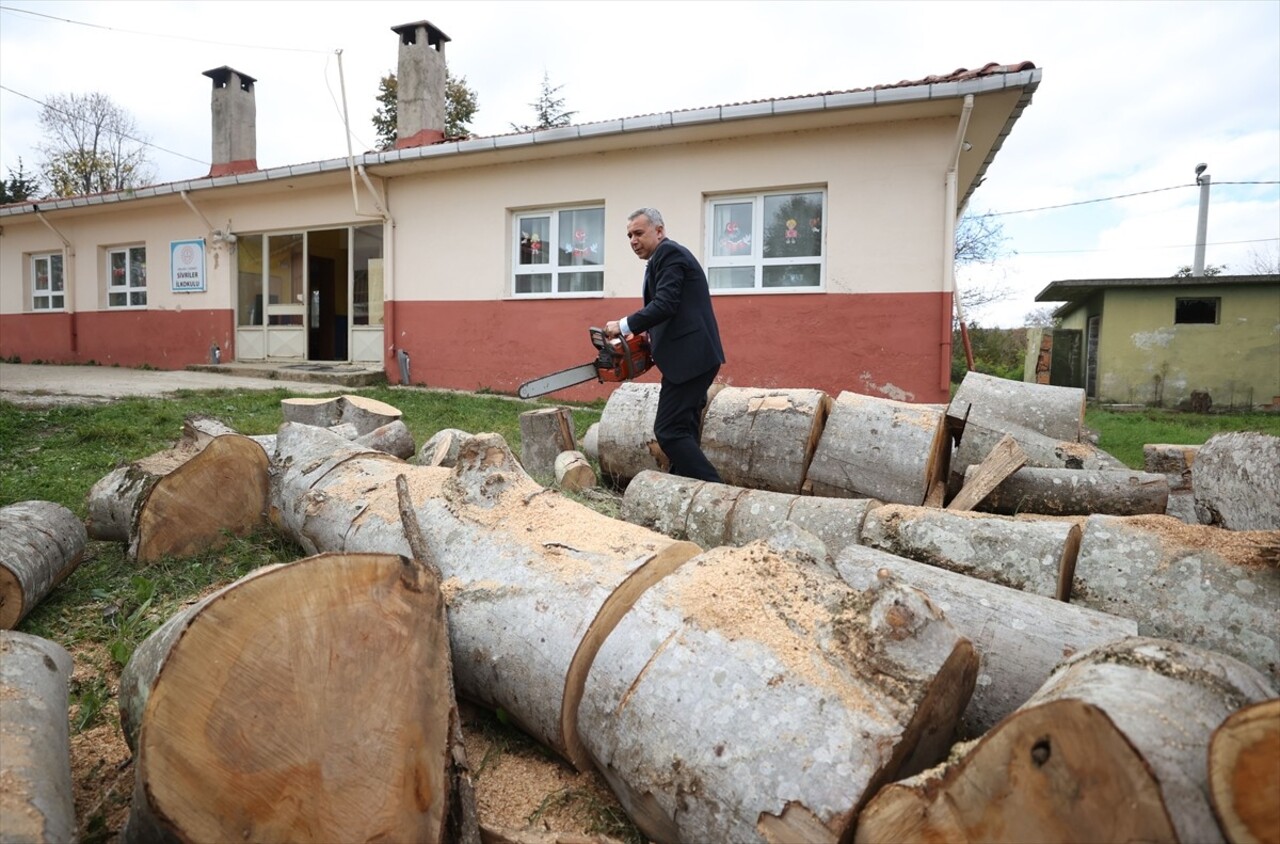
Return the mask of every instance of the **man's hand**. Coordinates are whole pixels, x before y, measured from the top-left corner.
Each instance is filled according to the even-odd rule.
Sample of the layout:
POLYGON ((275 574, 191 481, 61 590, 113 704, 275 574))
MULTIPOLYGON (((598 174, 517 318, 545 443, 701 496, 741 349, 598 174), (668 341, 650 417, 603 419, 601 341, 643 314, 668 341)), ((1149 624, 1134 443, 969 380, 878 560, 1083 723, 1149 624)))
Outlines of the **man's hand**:
POLYGON ((606 337, 617 337, 621 334, 619 321, 608 321, 605 326, 605 333, 606 337))

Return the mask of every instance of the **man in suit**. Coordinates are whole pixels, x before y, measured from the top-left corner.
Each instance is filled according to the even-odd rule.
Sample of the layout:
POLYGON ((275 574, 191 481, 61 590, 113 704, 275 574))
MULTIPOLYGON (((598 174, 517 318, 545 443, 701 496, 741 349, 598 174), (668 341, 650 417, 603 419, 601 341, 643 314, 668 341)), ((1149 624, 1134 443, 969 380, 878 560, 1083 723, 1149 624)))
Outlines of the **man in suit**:
POLYGON ((654 428, 655 437, 671 463, 672 474, 721 483, 721 478, 700 448, 701 417, 709 388, 725 360, 705 273, 692 253, 685 247, 666 237, 662 215, 654 208, 642 208, 628 217, 627 233, 631 247, 637 256, 646 261, 642 308, 625 318, 605 324, 607 336, 648 332, 654 362, 663 374, 654 428))

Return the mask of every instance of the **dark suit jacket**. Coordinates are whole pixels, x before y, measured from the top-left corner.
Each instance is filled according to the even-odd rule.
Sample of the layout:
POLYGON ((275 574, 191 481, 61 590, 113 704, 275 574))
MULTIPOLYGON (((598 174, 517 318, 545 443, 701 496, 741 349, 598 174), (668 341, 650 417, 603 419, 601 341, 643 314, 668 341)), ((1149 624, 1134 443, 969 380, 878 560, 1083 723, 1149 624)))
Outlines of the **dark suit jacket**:
POLYGON ((665 378, 676 384, 685 382, 726 362, 705 274, 697 260, 687 248, 669 239, 664 239, 647 262, 644 283, 644 307, 627 318, 628 328, 634 334, 648 331, 654 360, 665 378))

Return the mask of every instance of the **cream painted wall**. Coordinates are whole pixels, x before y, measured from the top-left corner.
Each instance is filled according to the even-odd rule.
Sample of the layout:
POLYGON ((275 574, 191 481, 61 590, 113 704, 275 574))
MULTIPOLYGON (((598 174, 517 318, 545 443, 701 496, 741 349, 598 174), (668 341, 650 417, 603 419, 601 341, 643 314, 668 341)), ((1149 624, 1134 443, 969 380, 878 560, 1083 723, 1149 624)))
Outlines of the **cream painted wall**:
POLYGON ((663 212, 669 236, 704 256, 704 199, 710 194, 816 186, 827 187, 827 293, 850 293, 938 291, 942 284, 945 176, 955 132, 954 120, 941 118, 884 125, 868 125, 658 148, 637 149, 420 175, 394 180, 389 204, 397 223, 394 257, 397 300, 475 300, 511 298, 512 211, 569 205, 604 204, 606 214, 605 297, 639 296, 642 267, 625 240, 626 215, 640 206, 651 205, 663 212))
MULTIPOLYGON (((225 309, 234 308, 236 253, 229 244, 213 242, 204 221, 176 195, 149 202, 125 203, 47 215, 48 220, 72 243, 74 255, 67 258, 68 311, 106 310, 106 249, 139 244, 147 246, 148 310, 225 309), (172 293, 170 283, 170 242, 204 238, 206 242, 206 293, 172 293)), ((283 232, 354 225, 380 224, 380 220, 355 215, 350 183, 340 183, 313 189, 283 189, 268 193, 199 192, 188 195, 214 228, 227 228, 238 233, 283 232), (210 195, 223 197, 211 202, 210 195)), ((29 310, 30 255, 58 251, 63 247, 59 237, 35 216, 5 218, 0 236, 0 314, 17 314, 29 310)), ((366 193, 361 210, 373 209, 366 193)))

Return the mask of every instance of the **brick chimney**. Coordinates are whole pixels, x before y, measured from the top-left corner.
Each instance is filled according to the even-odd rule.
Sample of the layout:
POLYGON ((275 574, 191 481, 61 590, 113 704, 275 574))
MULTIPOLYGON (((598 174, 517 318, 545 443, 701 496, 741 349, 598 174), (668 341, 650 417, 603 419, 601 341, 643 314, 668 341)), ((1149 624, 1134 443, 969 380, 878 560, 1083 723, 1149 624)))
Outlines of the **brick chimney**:
POLYGON ((256 158, 256 106, 254 88, 255 79, 228 66, 223 66, 202 73, 213 80, 211 108, 212 114, 212 165, 209 176, 213 177, 251 172, 258 169, 256 158))
POLYGON ((445 43, 452 40, 427 20, 391 27, 400 38, 397 71, 397 136, 395 148, 417 147, 437 142, 444 138, 446 73, 445 43))

